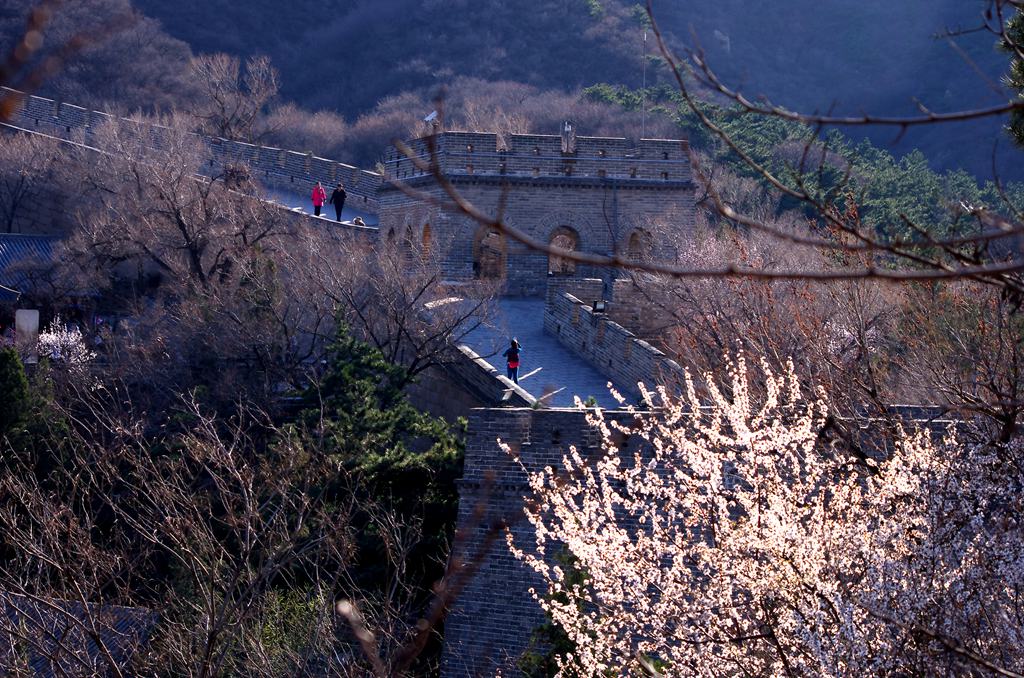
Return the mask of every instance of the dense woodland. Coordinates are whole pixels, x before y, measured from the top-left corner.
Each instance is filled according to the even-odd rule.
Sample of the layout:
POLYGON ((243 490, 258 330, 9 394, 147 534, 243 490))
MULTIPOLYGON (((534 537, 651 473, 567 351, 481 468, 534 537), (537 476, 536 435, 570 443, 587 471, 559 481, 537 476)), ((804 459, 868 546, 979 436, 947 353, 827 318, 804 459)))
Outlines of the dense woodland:
MULTIPOLYGON (((891 147, 893 127, 833 129, 809 115, 753 114, 694 68, 675 83, 670 62, 649 44, 648 89, 641 91, 643 9, 613 0, 459 2, 258 3, 83 0, 57 8, 39 49, 17 52, 30 2, 7 2, 0 9, 0 49, 25 71, 52 63, 37 91, 68 101, 139 116, 168 128, 159 149, 140 141, 130 124, 113 122, 94 136, 104 161, 50 139, 12 134, 0 136, 0 204, 6 229, 38 190, 59 196, 69 208, 55 267, 35 269, 27 300, 46 311, 38 345, 0 346, 0 595, 145 608, 160 615, 129 660, 88 649, 109 619, 97 613, 62 645, 34 637, 8 616, 0 617, 0 666, 29 672, 28 647, 82 675, 436 675, 446 610, 472 566, 454 530, 465 421, 439 419, 414 408, 407 394, 454 358, 455 345, 491 312, 493 281, 445 282, 445 244, 359 241, 297 221, 259 199, 265 189, 241 166, 222 176, 199 178, 210 158, 193 131, 314 152, 371 167, 390 139, 423 133, 422 115, 440 105, 447 128, 548 133, 569 116, 584 133, 637 137, 643 105, 649 137, 687 135, 694 147, 697 223, 648 225, 671 261, 613 260, 651 314, 650 339, 694 375, 685 395, 652 392, 633 430, 618 430, 591 413, 604 456, 535 474, 526 517, 538 540, 508 545, 548 586, 536 595, 551 621, 516 667, 529 675, 1018 675, 1024 668, 1021 423, 1024 419, 1024 267, 1020 263, 1024 187, 991 170, 994 145, 1020 168, 1022 107, 965 123, 921 124, 891 147), (947 433, 908 430, 893 405, 928 405, 960 422, 947 433), (657 455, 619 461, 622 435, 645 440, 657 455), (619 521, 624 511, 656 527, 638 533, 619 521), (549 567, 544 538, 560 543, 559 568, 549 567), (85 306, 113 321, 87 324, 85 306)), ((1005 78, 1013 102, 1024 92, 1024 16, 1013 2, 866 4, 709 2, 653 6, 673 51, 685 60, 691 23, 721 77, 794 107, 913 114, 913 95, 941 111, 990 106, 988 79, 1005 78), (930 34, 973 23, 987 8, 1007 12, 994 32, 964 30, 960 52, 930 34)), ((2 82, 24 84, 9 68, 2 82)))

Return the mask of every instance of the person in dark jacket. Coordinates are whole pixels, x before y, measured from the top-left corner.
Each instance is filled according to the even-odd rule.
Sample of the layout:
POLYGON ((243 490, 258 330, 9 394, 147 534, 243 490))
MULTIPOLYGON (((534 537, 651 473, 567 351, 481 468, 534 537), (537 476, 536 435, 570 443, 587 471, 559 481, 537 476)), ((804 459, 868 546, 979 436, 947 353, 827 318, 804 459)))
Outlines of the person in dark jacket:
POLYGON ((521 348, 516 338, 512 338, 509 347, 503 354, 507 361, 507 377, 518 385, 518 374, 520 362, 520 356, 521 348))
POLYGON ((336 189, 334 189, 329 201, 335 208, 337 221, 340 222, 344 205, 347 195, 342 183, 339 182, 336 189))

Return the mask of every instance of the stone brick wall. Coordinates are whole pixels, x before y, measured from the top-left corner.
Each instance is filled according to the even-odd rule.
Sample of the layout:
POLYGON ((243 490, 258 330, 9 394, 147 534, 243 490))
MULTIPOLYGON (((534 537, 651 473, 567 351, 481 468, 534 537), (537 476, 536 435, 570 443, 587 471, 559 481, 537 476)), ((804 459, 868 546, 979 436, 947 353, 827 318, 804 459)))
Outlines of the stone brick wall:
POLYGON ((612 286, 608 308, 608 316, 637 336, 655 342, 671 323, 671 317, 667 318, 665 313, 645 296, 632 277, 616 279, 612 286))
POLYGON ((469 417, 472 410, 491 405, 466 388, 460 379, 456 378, 443 368, 433 367, 423 372, 417 380, 406 388, 406 392, 412 405, 420 410, 453 423, 460 417, 469 417))
POLYGON ((66 235, 74 225, 74 214, 68 209, 74 206, 75 200, 66 194, 66 187, 56 181, 44 180, 29 189, 15 205, 7 204, 3 205, 2 221, 0 221, 0 233, 5 232, 44 235, 66 235), (12 221, 7 223, 12 216, 12 221))
POLYGON ((650 387, 656 384, 668 384, 677 387, 683 383, 684 373, 679 365, 661 351, 626 329, 603 313, 595 313, 591 303, 582 301, 571 293, 556 289, 549 297, 545 307, 544 324, 545 332, 556 337, 559 342, 590 363, 610 380, 621 388, 631 389, 625 395, 639 398, 638 382, 642 382, 650 387))
POLYGON ((642 139, 635 146, 623 138, 601 137, 577 137, 574 152, 562 152, 562 137, 554 135, 514 134, 499 138, 497 134, 449 131, 427 138, 417 139, 407 142, 413 157, 391 148, 385 156, 386 178, 407 181, 427 176, 429 172, 415 165, 414 159, 426 162, 434 160, 446 176, 548 177, 564 177, 582 179, 625 179, 659 182, 690 182, 692 178, 688 158, 689 146, 687 140, 642 139))
POLYGON ((589 304, 593 302, 606 299, 606 282, 599 278, 571 278, 549 277, 545 297, 545 307, 550 306, 556 298, 568 293, 579 299, 584 303, 589 304))
MULTIPOLYGON (((204 138, 210 148, 214 161, 221 166, 245 161, 268 186, 304 193, 310 191, 317 180, 328 186, 334 186, 340 180, 345 183, 351 206, 372 213, 378 212, 377 195, 381 182, 380 175, 329 159, 277 148, 260 146, 217 138, 204 138)), ((11 122, 16 125, 58 137, 83 141, 88 144, 96 129, 114 118, 109 114, 36 96, 24 96, 22 105, 11 122)), ((161 128, 123 119, 125 123, 138 125, 142 134, 149 135, 158 145, 161 128)), ((3 88, 5 92, 19 94, 14 90, 3 88)))
POLYGON ((500 665, 506 668, 505 675, 517 675, 514 669, 517 658, 526 650, 533 630, 545 620, 541 611, 527 590, 540 585, 539 579, 510 554, 501 524, 507 524, 518 544, 533 544, 530 527, 522 517, 522 500, 529 492, 523 469, 497 447, 497 438, 509 444, 531 471, 558 464, 571 444, 589 453, 595 450, 598 439, 585 422, 584 413, 578 410, 540 410, 513 408, 473 411, 469 425, 463 478, 460 483, 459 538, 464 540, 457 546, 460 560, 477 570, 456 601, 446 622, 442 677, 459 678, 467 676, 493 676, 500 665))

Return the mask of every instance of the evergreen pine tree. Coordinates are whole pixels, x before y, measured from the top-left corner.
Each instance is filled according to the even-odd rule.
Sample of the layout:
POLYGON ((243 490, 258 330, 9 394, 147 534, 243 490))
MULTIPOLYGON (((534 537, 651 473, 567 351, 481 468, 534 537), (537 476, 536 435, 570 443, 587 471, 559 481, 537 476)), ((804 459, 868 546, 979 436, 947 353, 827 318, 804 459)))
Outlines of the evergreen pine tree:
POLYGON ((0 438, 4 437, 26 418, 29 408, 29 387, 22 363, 16 351, 11 347, 0 349, 0 438))
MULTIPOLYGON (((1004 44, 1004 48, 1010 51, 1010 44, 1015 45, 1018 50, 1024 48, 1024 9, 1017 9, 1013 17, 1007 22, 1006 33, 1007 39, 1004 44)), ((1010 70, 1005 79, 1007 86, 1016 92, 1019 101, 1024 102, 1024 58, 1021 58, 1017 52, 1013 52, 1016 56, 1012 59, 1010 70)), ((1011 113, 1008 129, 1017 144, 1024 147, 1024 110, 1018 109, 1011 113)))

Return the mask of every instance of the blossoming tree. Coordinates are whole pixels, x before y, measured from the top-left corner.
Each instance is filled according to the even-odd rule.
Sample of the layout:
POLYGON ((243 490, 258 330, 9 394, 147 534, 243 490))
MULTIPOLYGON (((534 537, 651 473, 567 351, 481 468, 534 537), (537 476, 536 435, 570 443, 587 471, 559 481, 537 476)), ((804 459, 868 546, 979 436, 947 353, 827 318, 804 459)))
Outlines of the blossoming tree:
POLYGON ((624 425, 593 411, 588 417, 603 437, 602 454, 589 460, 572 448, 559 469, 547 467, 528 478, 534 495, 524 510, 537 538, 531 547, 507 537, 513 553, 539 575, 545 586, 531 592, 576 650, 557 658, 560 675, 800 676, 1019 675, 1024 668, 1024 544, 1020 527, 1022 470, 1018 445, 996 447, 962 442, 963 432, 899 431, 890 442, 872 440, 880 450, 877 459, 858 457, 828 439, 826 396, 804 400, 791 364, 781 375, 762 365, 758 380, 742 358, 732 363, 725 389, 707 379, 703 403, 692 379, 683 399, 662 391, 646 395, 660 406, 624 425), (619 452, 624 436, 639 436, 643 443, 634 454, 619 452))
POLYGON ((38 350, 41 355, 53 361, 66 365, 69 370, 76 371, 83 369, 86 365, 96 357, 95 353, 87 347, 85 339, 77 326, 65 324, 59 316, 38 336, 38 350))

